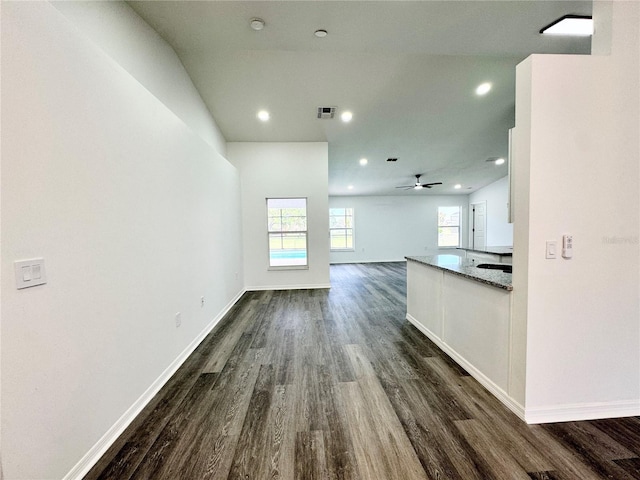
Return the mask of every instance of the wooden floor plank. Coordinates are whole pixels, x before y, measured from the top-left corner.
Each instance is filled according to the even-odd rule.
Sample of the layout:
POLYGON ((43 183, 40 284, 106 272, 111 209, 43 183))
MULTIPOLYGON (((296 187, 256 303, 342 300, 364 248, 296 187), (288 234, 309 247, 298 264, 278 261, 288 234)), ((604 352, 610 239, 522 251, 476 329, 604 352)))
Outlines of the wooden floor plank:
POLYGON ((490 433, 493 441, 500 443, 500 448, 509 453, 526 472, 545 472, 553 470, 553 466, 549 459, 539 453, 527 439, 513 428, 513 422, 522 423, 513 415, 507 416, 513 421, 507 422, 504 416, 491 415, 491 409, 483 408, 482 402, 465 390, 462 378, 450 369, 440 357, 426 358, 425 362, 433 373, 439 377, 442 381, 451 387, 449 391, 454 395, 457 402, 461 403, 474 419, 478 420, 490 433))
POLYGON ((635 457, 640 456, 640 418, 636 417, 625 417, 627 418, 595 420, 589 423, 619 443, 626 446, 629 450, 633 451, 635 457))
POLYGON ((295 474, 294 478, 297 480, 324 480, 328 478, 328 474, 326 466, 326 461, 323 432, 317 430, 313 431, 308 431, 298 432, 296 436, 295 455, 295 474))
POLYGON ((526 425, 418 330, 406 320, 406 266, 404 262, 331 266, 332 289, 246 292, 87 475, 86 480, 192 480, 261 479, 394 480, 399 479, 460 480, 538 479, 559 480, 640 479, 640 421, 639 417, 545 425, 526 425))
POLYGON ((341 383, 338 387, 347 420, 354 451, 354 455, 358 470, 363 479, 376 479, 393 478, 392 473, 378 436, 371 422, 357 382, 341 383))
POLYGON ((520 466, 516 460, 496 442, 483 425, 475 419, 469 420, 461 420, 455 422, 456 427, 460 430, 472 448, 482 456, 490 467, 492 472, 491 478, 498 480, 528 480, 529 476, 520 466))

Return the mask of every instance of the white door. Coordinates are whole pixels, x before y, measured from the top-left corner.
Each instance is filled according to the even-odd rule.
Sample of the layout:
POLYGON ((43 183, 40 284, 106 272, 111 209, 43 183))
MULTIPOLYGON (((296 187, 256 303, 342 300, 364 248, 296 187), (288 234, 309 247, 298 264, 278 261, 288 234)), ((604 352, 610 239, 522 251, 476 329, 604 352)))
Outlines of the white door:
POLYGON ((475 204, 471 204, 472 210, 472 249, 482 249, 486 247, 486 202, 475 204))

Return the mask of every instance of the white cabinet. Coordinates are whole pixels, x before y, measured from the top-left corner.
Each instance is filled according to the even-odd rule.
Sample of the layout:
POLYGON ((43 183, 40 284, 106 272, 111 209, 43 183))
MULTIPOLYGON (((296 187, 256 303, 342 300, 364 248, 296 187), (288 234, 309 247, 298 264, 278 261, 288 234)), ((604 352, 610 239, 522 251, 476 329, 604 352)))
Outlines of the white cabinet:
POLYGON ((512 292, 417 262, 407 261, 407 319, 446 353, 464 368, 510 409, 522 418, 524 409, 512 397, 511 387, 511 326, 512 292))

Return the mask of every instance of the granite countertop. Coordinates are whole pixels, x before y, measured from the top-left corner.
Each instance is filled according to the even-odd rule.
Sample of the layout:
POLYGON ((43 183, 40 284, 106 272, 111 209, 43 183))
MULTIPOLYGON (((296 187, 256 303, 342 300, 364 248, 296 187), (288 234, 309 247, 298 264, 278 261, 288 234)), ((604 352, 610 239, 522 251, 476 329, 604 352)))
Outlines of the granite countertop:
POLYGON ((480 269, 476 267, 474 263, 469 260, 460 257, 456 255, 448 255, 443 254, 431 256, 409 256, 405 257, 407 260, 416 262, 480 282, 489 285, 511 291, 513 290, 512 283, 512 273, 506 273, 501 270, 480 269))
POLYGON ((458 249, 475 252, 493 254, 504 256, 512 256, 513 252, 513 246, 488 246, 481 248, 470 248, 458 247, 458 249))

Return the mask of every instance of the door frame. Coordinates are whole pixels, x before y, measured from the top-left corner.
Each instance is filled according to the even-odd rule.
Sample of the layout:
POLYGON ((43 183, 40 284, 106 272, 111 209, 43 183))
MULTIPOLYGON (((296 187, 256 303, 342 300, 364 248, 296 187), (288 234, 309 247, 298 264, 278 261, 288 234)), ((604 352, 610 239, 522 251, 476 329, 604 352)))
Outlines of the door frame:
POLYGON ((475 220, 474 213, 476 205, 484 205, 485 214, 484 217, 485 245, 487 245, 487 204, 486 200, 482 201, 474 202, 469 204, 469 248, 475 248, 474 242, 475 220))

